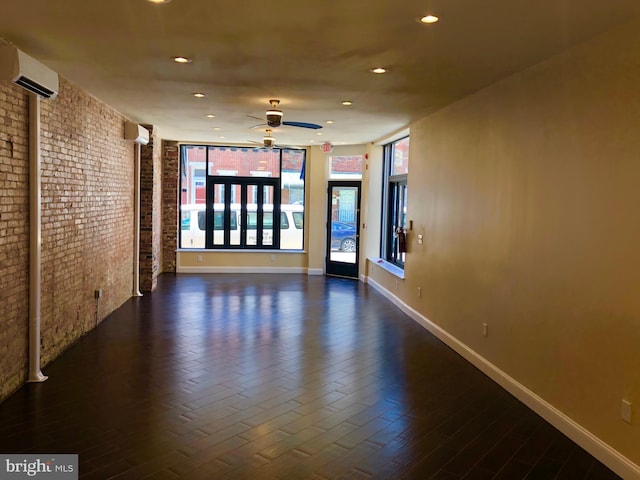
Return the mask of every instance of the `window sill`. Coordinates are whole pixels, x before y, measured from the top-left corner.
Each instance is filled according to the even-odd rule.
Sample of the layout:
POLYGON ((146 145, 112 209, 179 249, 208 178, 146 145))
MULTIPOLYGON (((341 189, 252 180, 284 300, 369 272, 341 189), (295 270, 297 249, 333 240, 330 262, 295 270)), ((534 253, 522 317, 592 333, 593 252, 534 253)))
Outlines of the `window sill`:
POLYGON ((401 279, 405 279, 404 271, 403 269, 381 258, 368 258, 368 260, 397 277, 401 279))

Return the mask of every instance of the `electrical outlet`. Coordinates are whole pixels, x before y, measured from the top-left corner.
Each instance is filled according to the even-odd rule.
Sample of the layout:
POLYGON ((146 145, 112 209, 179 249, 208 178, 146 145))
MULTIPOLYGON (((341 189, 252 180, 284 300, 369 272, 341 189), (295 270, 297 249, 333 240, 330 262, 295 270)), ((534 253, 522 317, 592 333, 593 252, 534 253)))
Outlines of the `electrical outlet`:
POLYGON ((418 297, 421 297, 422 295, 422 288, 420 287, 418 287, 418 297))
POLYGON ((483 326, 482 331, 483 337, 488 337, 488 324, 484 322, 483 321, 482 328, 483 326))
POLYGON ((628 401, 623 399, 622 401, 621 410, 621 416, 622 420, 629 424, 631 423, 632 413, 632 406, 631 402, 628 401))
POLYGON ((395 284, 395 290, 397 291, 399 288, 399 283, 396 279, 395 284))
POLYGON ((270 257, 270 261, 273 262, 275 261, 275 256, 273 253, 270 257))
POLYGON ((203 259, 202 255, 197 255, 197 262, 199 262, 199 263, 203 261, 203 259))

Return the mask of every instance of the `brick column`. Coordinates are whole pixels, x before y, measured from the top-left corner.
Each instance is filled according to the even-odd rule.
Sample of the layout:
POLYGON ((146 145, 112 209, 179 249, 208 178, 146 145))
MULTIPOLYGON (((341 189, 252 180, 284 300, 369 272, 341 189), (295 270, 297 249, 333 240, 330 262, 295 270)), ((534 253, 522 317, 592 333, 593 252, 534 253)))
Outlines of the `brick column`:
POLYGON ((163 230, 162 236, 163 264, 162 268, 164 272, 176 272, 176 253, 178 233, 178 226, 180 222, 178 208, 178 192, 180 191, 179 176, 179 146, 177 141, 163 141, 162 146, 163 159, 162 202, 162 208, 163 214, 162 218, 163 230))
POLYGON ((162 239, 162 172, 161 141, 158 137, 157 129, 153 126, 145 125, 151 134, 149 144, 141 146, 140 187, 140 288, 142 292, 152 292, 156 287, 158 274, 161 273, 162 257, 161 245, 162 239))

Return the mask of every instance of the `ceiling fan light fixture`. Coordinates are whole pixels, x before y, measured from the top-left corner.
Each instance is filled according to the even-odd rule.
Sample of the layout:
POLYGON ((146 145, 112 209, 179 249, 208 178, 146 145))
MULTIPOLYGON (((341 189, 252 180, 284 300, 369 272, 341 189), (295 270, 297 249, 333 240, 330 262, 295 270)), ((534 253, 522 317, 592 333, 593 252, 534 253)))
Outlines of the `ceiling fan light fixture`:
POLYGON ((267 135, 263 137, 263 142, 264 146, 270 148, 274 146, 275 144, 275 138, 271 136, 271 130, 267 128, 266 133, 267 135))
POLYGON ((283 115, 282 111, 275 109, 269 109, 271 110, 267 110, 266 114, 267 122, 268 126, 273 127, 279 127, 281 124, 283 115))

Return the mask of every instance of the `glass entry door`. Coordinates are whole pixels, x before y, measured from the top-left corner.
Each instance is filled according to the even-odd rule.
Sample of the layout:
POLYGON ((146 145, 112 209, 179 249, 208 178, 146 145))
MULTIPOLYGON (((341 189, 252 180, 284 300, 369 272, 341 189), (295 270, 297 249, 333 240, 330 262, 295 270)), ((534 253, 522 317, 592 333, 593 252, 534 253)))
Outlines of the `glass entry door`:
POLYGON ((354 278, 358 278, 359 242, 360 207, 360 181, 330 181, 328 185, 327 242, 326 261, 326 274, 354 278))

